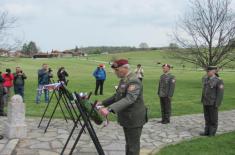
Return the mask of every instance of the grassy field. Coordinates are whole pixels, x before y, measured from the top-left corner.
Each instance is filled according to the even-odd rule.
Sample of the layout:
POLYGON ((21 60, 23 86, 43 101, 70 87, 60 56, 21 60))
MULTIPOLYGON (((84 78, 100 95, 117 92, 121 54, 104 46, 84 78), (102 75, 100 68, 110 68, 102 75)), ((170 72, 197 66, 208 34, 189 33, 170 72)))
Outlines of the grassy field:
MULTIPOLYGON (((29 116, 41 116, 45 106, 43 102, 37 106, 34 102, 36 94, 37 84, 37 70, 41 68, 42 63, 48 63, 53 70, 54 76, 54 80, 57 80, 56 75, 57 69, 61 66, 65 67, 69 74, 69 90, 81 92, 89 92, 94 90, 95 84, 95 80, 92 75, 92 73, 98 64, 103 61, 106 63, 107 79, 104 86, 104 96, 92 96, 91 100, 102 100, 110 96, 114 93, 114 86, 118 84, 118 80, 113 73, 108 64, 109 61, 114 58, 128 58, 133 69, 138 63, 142 63, 145 73, 143 84, 144 86, 144 98, 146 106, 149 107, 150 117, 160 117, 160 112, 159 99, 156 94, 159 77, 162 74, 161 67, 157 62, 173 64, 174 68, 172 72, 176 77, 177 81, 176 84, 176 88, 172 104, 173 104, 172 109, 173 115, 180 115, 196 113, 202 113, 202 107, 200 103, 201 89, 201 78, 206 72, 199 70, 195 71, 195 66, 185 63, 186 67, 183 71, 181 62, 176 60, 167 58, 167 53, 160 51, 152 51, 150 52, 135 52, 114 54, 102 55, 93 55, 88 57, 88 59, 84 58, 74 58, 32 59, 28 58, 16 59, 6 59, 0 58, 0 70, 5 72, 5 68, 10 68, 14 71, 16 66, 21 66, 28 77, 25 87, 25 94, 26 114, 29 116)), ((224 80, 225 88, 224 102, 220 109, 223 110, 235 109, 235 95, 234 97, 235 83, 234 79, 235 75, 235 72, 224 71, 219 74, 224 80)), ((59 108, 56 113, 56 117, 60 117, 62 116, 59 108)))
POLYGON ((171 145, 164 148, 158 153, 155 155, 234 155, 235 153, 235 140, 234 142, 235 136, 235 132, 230 132, 232 133, 228 133, 213 137, 209 138, 199 138, 192 140, 183 142, 175 145, 171 145))

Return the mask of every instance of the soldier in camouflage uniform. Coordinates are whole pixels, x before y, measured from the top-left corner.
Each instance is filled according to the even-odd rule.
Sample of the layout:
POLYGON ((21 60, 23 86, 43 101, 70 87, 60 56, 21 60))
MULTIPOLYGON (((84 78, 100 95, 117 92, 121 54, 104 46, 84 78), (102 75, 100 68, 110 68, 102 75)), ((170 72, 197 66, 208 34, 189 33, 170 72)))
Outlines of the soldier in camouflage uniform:
POLYGON ((168 64, 164 64, 162 67, 164 75, 163 73, 160 77, 158 88, 158 96, 160 97, 161 111, 162 115, 162 119, 159 123, 165 124, 170 123, 171 109, 171 100, 173 96, 175 85, 176 80, 175 79, 175 75, 174 77, 171 73, 170 75, 170 70, 171 66, 168 64))
POLYGON ((203 105, 204 114, 205 122, 205 129, 203 133, 200 133, 200 135, 205 136, 214 136, 216 133, 218 125, 218 108, 221 104, 223 99, 224 87, 223 81, 218 77, 217 78, 216 73, 217 67, 213 66, 209 66, 208 68, 207 66, 207 76, 204 76, 203 79, 203 85, 202 96, 201 101, 203 105))
POLYGON ((143 87, 141 82, 134 73, 130 72, 128 61, 124 59, 121 59, 114 62, 112 66, 114 70, 117 77, 121 79, 119 85, 115 94, 111 97, 103 101, 102 105, 109 108, 101 108, 100 113, 104 116, 108 116, 109 112, 113 112, 117 114, 119 123, 123 128, 125 136, 126 144, 126 155, 139 155, 140 149, 140 139, 143 126, 147 121, 147 111, 143 99, 143 87))

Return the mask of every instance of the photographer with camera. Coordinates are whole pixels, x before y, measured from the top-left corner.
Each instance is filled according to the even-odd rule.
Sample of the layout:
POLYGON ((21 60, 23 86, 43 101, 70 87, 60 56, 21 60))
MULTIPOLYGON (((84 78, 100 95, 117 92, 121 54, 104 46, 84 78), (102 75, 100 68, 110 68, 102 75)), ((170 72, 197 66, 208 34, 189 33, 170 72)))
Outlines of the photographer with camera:
POLYGON ((14 76, 11 72, 11 69, 7 68, 5 73, 2 74, 2 77, 4 81, 3 84, 5 92, 5 94, 3 98, 4 105, 6 105, 10 96, 11 92, 11 88, 13 85, 14 76))
POLYGON ((66 76, 67 78, 69 76, 64 67, 60 67, 57 72, 58 81, 61 81, 59 82, 63 81, 66 86, 67 84, 66 76))
POLYGON ((45 97, 45 103, 48 103, 49 101, 49 91, 47 89, 43 89, 44 87, 44 85, 47 85, 52 82, 51 81, 50 79, 53 78, 52 69, 50 68, 48 68, 48 64, 43 64, 41 69, 38 70, 38 86, 36 100, 35 102, 38 104, 40 103, 40 99, 42 94, 42 91, 44 91, 45 97))
POLYGON ((24 88, 25 80, 27 77, 20 67, 16 67, 16 71, 17 72, 13 73, 14 77, 14 82, 13 80, 14 88, 14 93, 17 94, 21 95, 24 100, 24 88))

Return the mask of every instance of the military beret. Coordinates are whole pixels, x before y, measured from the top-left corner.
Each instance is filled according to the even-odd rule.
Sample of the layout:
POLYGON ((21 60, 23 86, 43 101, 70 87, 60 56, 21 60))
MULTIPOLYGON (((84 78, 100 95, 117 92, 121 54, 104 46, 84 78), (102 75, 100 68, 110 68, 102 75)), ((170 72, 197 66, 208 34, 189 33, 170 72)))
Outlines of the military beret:
POLYGON ((213 70, 217 70, 217 66, 208 66, 207 69, 207 71, 213 70))
POLYGON ((162 67, 166 67, 170 68, 172 67, 168 64, 163 64, 162 67))
POLYGON ((117 68, 122 66, 128 64, 128 60, 124 59, 121 59, 114 61, 112 65, 110 66, 113 68, 117 68))

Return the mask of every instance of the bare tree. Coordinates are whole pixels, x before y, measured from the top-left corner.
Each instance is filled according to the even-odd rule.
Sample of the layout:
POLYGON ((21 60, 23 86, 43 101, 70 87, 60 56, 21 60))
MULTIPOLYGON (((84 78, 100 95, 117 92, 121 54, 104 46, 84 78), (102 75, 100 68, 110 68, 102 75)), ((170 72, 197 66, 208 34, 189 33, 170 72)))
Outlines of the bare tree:
POLYGON ((8 12, 5 11, 1 12, 0 10, 0 49, 8 50, 9 51, 17 47, 20 43, 20 41, 16 39, 12 38, 11 33, 10 35, 10 30, 14 28, 16 22, 16 18, 12 17, 9 16, 8 12))
POLYGON ((181 48, 174 49, 174 56, 178 57, 185 61, 195 64, 204 68, 210 65, 217 65, 221 67, 228 65, 231 62, 235 60, 235 52, 232 48, 233 43, 235 36, 235 17, 233 12, 230 7, 231 1, 229 0, 195 0, 190 2, 190 12, 186 13, 184 17, 177 26, 177 28, 174 34, 174 38, 177 43, 181 48))
POLYGON ((145 49, 149 48, 148 44, 146 42, 142 42, 139 44, 139 48, 145 49))

